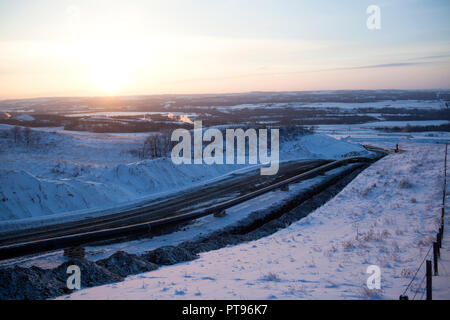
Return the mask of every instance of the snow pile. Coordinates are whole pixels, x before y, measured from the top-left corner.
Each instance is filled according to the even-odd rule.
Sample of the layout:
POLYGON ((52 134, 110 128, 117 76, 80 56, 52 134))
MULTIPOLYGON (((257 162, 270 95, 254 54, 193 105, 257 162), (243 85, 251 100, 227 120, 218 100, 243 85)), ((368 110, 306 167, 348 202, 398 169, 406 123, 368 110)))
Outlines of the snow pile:
POLYGON ((107 184, 118 184, 124 187, 124 191, 133 194, 145 194, 170 190, 174 190, 182 187, 227 173, 231 170, 239 168, 239 166, 199 165, 175 165, 169 158, 161 158, 153 160, 146 160, 141 162, 124 165, 119 165, 109 170, 98 177, 98 180, 103 181, 107 184))
POLYGON ((83 208, 88 208, 89 204, 100 203, 117 203, 117 199, 125 194, 114 185, 110 186, 100 182, 84 181, 77 179, 71 179, 51 180, 38 178, 23 170, 17 171, 10 171, 0 170, 0 207, 1 217, 3 220, 42 216, 50 213, 71 211, 83 208))
POLYGON ((313 134, 315 135, 306 135, 299 139, 297 143, 298 147, 303 149, 307 154, 311 154, 314 158, 335 159, 351 155, 360 154, 364 154, 365 150, 364 146, 352 144, 343 141, 337 140, 329 136, 325 135, 313 134))
POLYGON ((12 171, 0 170, 0 215, 2 220, 20 219, 92 208, 109 207, 131 201, 147 195, 169 191, 175 191, 200 181, 221 175, 230 171, 230 166, 194 166, 184 165, 176 166, 168 159, 156 159, 125 165, 119 165, 97 176, 88 175, 75 178, 49 179, 39 178, 24 170, 16 170, 12 171))
MULTIPOLYGON (((124 282, 79 291, 63 298, 76 299, 301 299, 397 299, 411 279, 434 239, 439 224, 443 171, 443 147, 434 145, 408 145, 406 153, 390 155, 376 163, 362 173, 333 199, 307 217, 268 237, 247 243, 201 254, 199 259, 190 262, 127 278, 124 282), (366 285, 369 276, 366 272, 369 265, 377 265, 381 270, 381 290, 369 290, 366 285)), ((413 283, 414 288, 420 283, 413 283)))
POLYGON ((34 121, 35 119, 35 118, 29 115, 21 115, 14 118, 20 121, 34 121))

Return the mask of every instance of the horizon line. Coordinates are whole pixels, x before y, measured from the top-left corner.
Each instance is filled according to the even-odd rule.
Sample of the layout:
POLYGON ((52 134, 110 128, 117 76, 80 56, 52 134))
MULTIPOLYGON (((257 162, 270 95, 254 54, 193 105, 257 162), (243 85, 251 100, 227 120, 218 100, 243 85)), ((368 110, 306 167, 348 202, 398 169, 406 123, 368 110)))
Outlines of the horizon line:
POLYGON ((319 92, 340 92, 363 91, 450 91, 450 87, 448 88, 432 88, 426 89, 422 88, 412 89, 385 88, 381 89, 331 89, 309 90, 288 90, 276 91, 265 90, 259 91, 259 90, 235 92, 226 92, 204 93, 165 93, 143 94, 134 94, 112 95, 84 95, 62 96, 35 96, 27 98, 0 98, 0 102, 20 100, 54 99, 84 98, 118 98, 137 97, 172 96, 195 96, 228 95, 248 94, 261 93, 261 94, 268 93, 296 93, 319 92))

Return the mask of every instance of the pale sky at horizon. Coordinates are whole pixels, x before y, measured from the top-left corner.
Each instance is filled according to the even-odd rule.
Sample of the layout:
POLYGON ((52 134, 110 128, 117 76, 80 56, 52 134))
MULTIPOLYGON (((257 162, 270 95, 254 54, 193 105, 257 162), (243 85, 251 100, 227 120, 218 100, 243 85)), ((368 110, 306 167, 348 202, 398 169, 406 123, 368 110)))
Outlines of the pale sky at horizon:
POLYGON ((0 0, 0 99, 54 96, 125 95, 175 93, 220 93, 231 92, 352 89, 417 89, 450 88, 450 0, 405 0, 401 1, 331 0, 304 1, 300 0, 230 0, 226 1, 206 0, 149 0, 108 1, 102 0, 0 0), (369 30, 366 26, 367 17, 366 8, 373 3, 381 8, 381 30, 369 30))

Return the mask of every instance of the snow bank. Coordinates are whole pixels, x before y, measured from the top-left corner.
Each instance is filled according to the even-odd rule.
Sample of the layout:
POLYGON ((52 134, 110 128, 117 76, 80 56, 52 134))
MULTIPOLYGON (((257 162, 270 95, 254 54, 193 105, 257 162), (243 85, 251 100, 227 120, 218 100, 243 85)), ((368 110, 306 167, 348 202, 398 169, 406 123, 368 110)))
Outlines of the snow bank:
POLYGON ((92 208, 108 207, 128 202, 150 194, 160 193, 168 190, 175 191, 200 181, 219 176, 230 171, 234 166, 192 166, 184 165, 176 166, 168 159, 156 159, 125 165, 119 165, 102 173, 96 177, 89 175, 77 178, 49 179, 39 178, 24 170, 16 170, 12 171, 0 170, 0 218, 4 220, 28 218, 92 208))
POLYGON ((326 135, 315 134, 313 135, 306 135, 299 139, 298 145, 306 152, 318 158, 331 159, 336 159, 354 154, 362 154, 365 152, 365 148, 360 145, 351 144, 343 141, 337 140, 331 137, 326 135))
POLYGON ((20 121, 34 121, 35 119, 35 118, 29 115, 21 115, 14 118, 20 121))

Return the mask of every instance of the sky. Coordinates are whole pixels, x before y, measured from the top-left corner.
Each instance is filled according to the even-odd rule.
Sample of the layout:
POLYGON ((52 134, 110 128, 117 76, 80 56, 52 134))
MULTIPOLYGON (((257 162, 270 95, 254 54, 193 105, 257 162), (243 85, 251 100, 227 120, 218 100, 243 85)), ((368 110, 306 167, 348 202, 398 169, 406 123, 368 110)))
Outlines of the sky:
POLYGON ((82 96, 190 93, 227 93, 231 92, 360 89, 425 89, 450 88, 450 0, 404 0, 400 1, 376 0, 226 0, 36 0, 0 0, 0 99, 60 96, 82 96), (366 22, 372 14, 366 11, 371 4, 380 7, 380 29, 369 29, 366 22))

